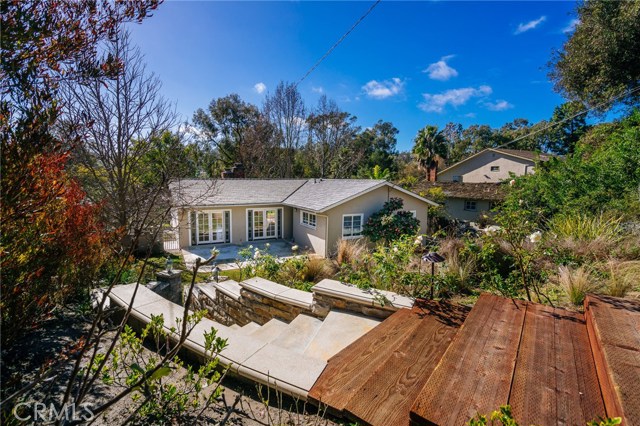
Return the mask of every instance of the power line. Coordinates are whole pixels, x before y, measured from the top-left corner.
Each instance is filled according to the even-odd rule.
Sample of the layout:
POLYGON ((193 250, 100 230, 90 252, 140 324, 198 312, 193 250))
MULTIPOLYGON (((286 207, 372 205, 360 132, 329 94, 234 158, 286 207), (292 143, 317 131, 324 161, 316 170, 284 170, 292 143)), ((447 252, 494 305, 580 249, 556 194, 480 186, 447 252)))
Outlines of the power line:
POLYGON ((306 73, 295 85, 296 87, 310 75, 330 54, 360 23, 366 18, 381 1, 382 0, 376 0, 374 4, 362 15, 342 37, 321 57, 306 73))
POLYGON ((577 117, 607 104, 623 98, 629 96, 635 92, 640 90, 640 86, 637 87, 617 96, 586 109, 575 114, 560 121, 551 123, 543 128, 539 129, 525 135, 519 137, 501 145, 495 148, 498 149, 503 148, 516 142, 526 138, 542 132, 548 129, 568 121, 572 120, 577 117))

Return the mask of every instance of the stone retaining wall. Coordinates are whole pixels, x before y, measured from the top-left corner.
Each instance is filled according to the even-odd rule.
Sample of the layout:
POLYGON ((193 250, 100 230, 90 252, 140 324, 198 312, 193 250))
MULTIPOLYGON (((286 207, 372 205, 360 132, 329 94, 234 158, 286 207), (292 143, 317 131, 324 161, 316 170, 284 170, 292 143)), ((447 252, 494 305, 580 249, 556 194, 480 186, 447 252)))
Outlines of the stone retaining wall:
MULTIPOLYGON (((222 291, 214 289, 217 284, 204 284, 195 288, 192 309, 207 309, 209 318, 228 326, 235 324, 242 326, 252 322, 262 325, 275 318, 289 322, 302 313, 322 319, 333 309, 343 310, 381 319, 385 319, 399 309, 411 307, 412 300, 388 292, 366 291, 331 280, 324 280, 313 288, 313 303, 308 293, 304 297, 307 301, 299 306, 295 306, 296 301, 287 304, 287 299, 269 293, 266 288, 258 287, 253 283, 244 282, 240 284, 233 282, 222 291), (259 295, 256 291, 265 293, 259 295)), ((267 287, 277 290, 280 285, 266 281, 267 287)))

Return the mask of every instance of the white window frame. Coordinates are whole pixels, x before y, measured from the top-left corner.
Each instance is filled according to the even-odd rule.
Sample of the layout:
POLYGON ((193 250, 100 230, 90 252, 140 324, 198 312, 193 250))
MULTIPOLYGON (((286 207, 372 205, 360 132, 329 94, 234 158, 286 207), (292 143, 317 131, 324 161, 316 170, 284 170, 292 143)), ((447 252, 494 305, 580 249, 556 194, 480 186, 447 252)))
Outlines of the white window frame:
POLYGON ((477 210, 477 200, 464 200, 464 210, 467 211, 471 211, 476 212, 477 210), (468 203, 473 203, 473 208, 469 208, 468 205, 468 203))
POLYGON ((317 229, 317 215, 314 213, 307 211, 301 210, 300 213, 300 224, 305 227, 312 229, 317 229), (306 222, 304 216, 307 215, 307 217, 306 222), (313 217, 313 220, 310 219, 313 217))
POLYGON ((343 214, 342 217, 341 227, 342 229, 342 238, 345 239, 355 239, 360 238, 364 235, 362 233, 364 225, 364 214, 362 213, 355 213, 351 214, 343 214), (352 219, 352 224, 353 222, 353 217, 356 217, 354 216, 359 216, 361 225, 360 226, 360 233, 356 235, 353 235, 353 230, 350 235, 345 235, 345 231, 344 224, 345 217, 351 217, 352 219))
POLYGON ((493 172, 500 172, 500 166, 490 166, 490 171, 493 172))

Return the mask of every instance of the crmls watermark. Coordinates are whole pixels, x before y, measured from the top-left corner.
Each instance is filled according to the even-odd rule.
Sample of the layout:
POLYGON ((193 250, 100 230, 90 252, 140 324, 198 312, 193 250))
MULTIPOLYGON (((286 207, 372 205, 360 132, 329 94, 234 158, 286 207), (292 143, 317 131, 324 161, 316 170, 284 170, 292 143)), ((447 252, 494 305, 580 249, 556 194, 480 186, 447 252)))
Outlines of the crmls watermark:
POLYGON ((22 402, 17 404, 12 410, 12 414, 18 421, 47 422, 51 422, 59 420, 76 421, 90 421, 94 419, 94 415, 91 408, 91 404, 84 403, 77 405, 73 403, 64 405, 60 408, 53 403, 48 405, 40 402, 22 402))

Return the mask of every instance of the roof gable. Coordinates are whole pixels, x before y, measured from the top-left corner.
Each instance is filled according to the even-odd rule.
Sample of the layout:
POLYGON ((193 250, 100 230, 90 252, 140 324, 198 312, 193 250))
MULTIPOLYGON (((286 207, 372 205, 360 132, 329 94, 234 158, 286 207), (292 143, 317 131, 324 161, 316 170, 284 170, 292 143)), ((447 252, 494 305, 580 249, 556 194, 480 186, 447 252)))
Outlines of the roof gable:
POLYGON ((459 166, 472 159, 489 152, 493 152, 528 161, 534 163, 537 161, 548 161, 553 155, 523 150, 496 148, 487 148, 462 160, 438 172, 441 173, 447 172, 459 166))

